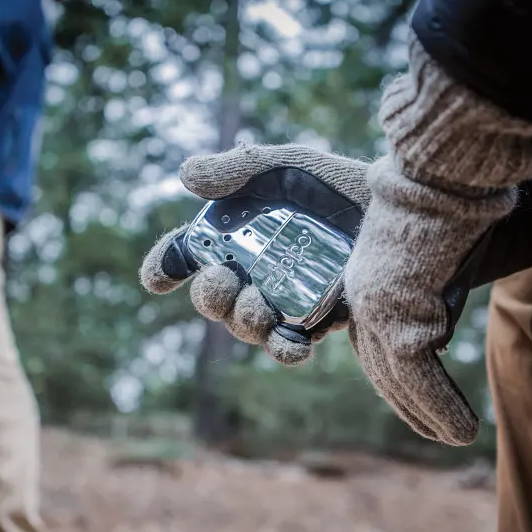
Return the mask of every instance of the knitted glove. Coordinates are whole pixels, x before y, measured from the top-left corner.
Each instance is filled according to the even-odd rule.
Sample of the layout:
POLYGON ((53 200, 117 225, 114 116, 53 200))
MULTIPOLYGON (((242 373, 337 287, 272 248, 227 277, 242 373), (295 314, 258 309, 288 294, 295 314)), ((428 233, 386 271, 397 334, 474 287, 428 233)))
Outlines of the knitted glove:
MULTIPOLYGON (((415 41, 411 51, 411 73, 394 81, 384 96, 381 118, 392 147, 392 155, 373 164, 368 176, 373 197, 345 275, 346 296, 352 307, 350 334, 364 367, 373 384, 410 426, 426 437, 454 445, 467 444, 475 438, 478 422, 466 401, 449 378, 434 353, 449 339, 449 317, 442 295, 445 286, 485 228, 511 210, 515 197, 510 185, 530 175, 530 125, 510 117, 449 79, 428 57, 415 41)), ((365 183, 366 164, 296 146, 259 146, 232 150, 224 154, 188 159, 182 170, 183 181, 190 190, 209 199, 221 198, 240 190, 251 178, 278 167, 297 167, 311 173, 335 191, 366 209, 370 195, 365 183)), ((191 285, 191 297, 198 310, 211 319, 224 320, 231 332, 247 342, 262 343, 275 358, 286 363, 297 363, 310 355, 310 347, 286 340, 271 330, 276 318, 254 286, 242 286, 237 276, 223 265, 203 268, 191 285)), ((163 294, 181 283, 166 274, 161 264, 174 232, 162 239, 146 257, 140 275, 145 288, 163 294)))
POLYGON ((384 93, 380 114, 381 122, 392 147, 392 154, 374 163, 368 173, 368 183, 372 193, 372 198, 353 252, 346 269, 345 282, 346 295, 352 310, 351 336, 366 372, 382 395, 391 403, 402 418, 422 435, 453 445, 469 444, 475 437, 478 426, 477 419, 440 364, 436 352, 448 341, 450 317, 442 296, 445 286, 475 243, 490 224, 507 214, 514 206, 515 192, 511 185, 532 176, 532 125, 512 117, 453 81, 430 58, 414 38, 410 47, 410 72, 393 82, 384 93))
MULTIPOLYGON (((235 193, 248 183, 252 178, 269 179, 268 171, 279 168, 297 168, 309 173, 338 195, 357 205, 364 210, 369 202, 369 191, 366 184, 365 175, 368 165, 363 162, 320 152, 304 146, 292 145, 274 146, 265 145, 261 146, 241 146, 224 153, 206 156, 189 158, 182 166, 180 176, 185 186, 199 196, 209 199, 220 199, 235 193)), ((227 328, 235 337, 252 344, 262 344, 267 352, 283 364, 297 364, 309 357, 312 351, 312 345, 291 341, 279 335, 273 328, 276 323, 274 312, 254 285, 244 285, 236 274, 225 265, 205 266, 193 279, 190 290, 191 299, 197 310, 207 318, 225 322, 227 328)), ((140 272, 141 281, 145 288, 154 293, 167 293, 178 287, 183 282, 168 275, 164 267, 164 256, 173 239, 184 227, 175 230, 162 237, 146 257, 140 272)), ((319 341, 327 331, 322 329, 313 333, 312 342, 319 341)), ((304 198, 312 191, 296 189, 295 194, 304 198)), ((347 326, 347 321, 330 324, 335 329, 347 326)))

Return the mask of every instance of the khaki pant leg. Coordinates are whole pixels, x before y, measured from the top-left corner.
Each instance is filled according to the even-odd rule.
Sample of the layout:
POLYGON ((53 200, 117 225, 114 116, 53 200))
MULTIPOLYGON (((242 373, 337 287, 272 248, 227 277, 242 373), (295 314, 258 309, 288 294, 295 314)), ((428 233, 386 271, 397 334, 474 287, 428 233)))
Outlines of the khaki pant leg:
MULTIPOLYGON (((21 366, 10 323, 5 301, 4 280, 4 272, 0 267, 0 532, 34 532, 42 529, 38 511, 39 469, 39 416, 34 396, 21 366)), ((0 223, 0 250, 3 250, 3 228, 0 223)))
POLYGON ((497 421, 497 486, 499 510, 498 525, 499 532, 532 532, 532 268, 498 281, 494 284, 491 296, 486 352, 489 377, 497 421))

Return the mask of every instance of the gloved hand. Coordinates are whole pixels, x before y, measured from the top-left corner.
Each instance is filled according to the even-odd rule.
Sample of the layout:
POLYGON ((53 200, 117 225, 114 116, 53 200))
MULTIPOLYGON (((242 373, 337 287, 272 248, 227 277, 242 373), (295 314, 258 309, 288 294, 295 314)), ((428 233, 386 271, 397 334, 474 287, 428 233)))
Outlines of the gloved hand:
MULTIPOLYGON (((346 297, 351 306, 350 335, 365 370, 379 392, 414 430, 429 438, 453 445, 467 444, 475 438, 478 420, 439 362, 435 352, 448 340, 450 319, 442 295, 446 284, 476 241, 489 225, 511 210, 516 197, 510 184, 524 179, 530 170, 530 125, 510 117, 453 82, 427 57, 419 44, 412 43, 411 73, 393 82, 384 97, 381 115, 393 154, 371 165, 368 176, 373 198, 345 274, 346 297)), ((267 171, 280 166, 305 169, 344 197, 366 209, 370 195, 365 182, 366 164, 292 145, 239 148, 223 154, 189 159, 181 169, 184 185, 204 198, 218 199, 236 192, 253 178, 267 177, 267 171)), ((256 288, 242 285, 238 277, 224 265, 205 268, 192 280, 191 297, 198 310, 211 319, 224 320, 229 330, 244 341, 262 344, 278 361, 294 364, 310 356, 310 347, 284 339, 272 331, 275 317, 256 288)), ((142 282, 148 290, 163 294, 181 283, 167 275, 162 266, 166 249, 177 230, 162 238, 147 256, 141 271, 142 282)))
MULTIPOLYGON (((180 176, 185 186, 194 193, 206 199, 220 199, 236 193, 252 180, 267 180, 271 183, 274 179, 270 171, 283 168, 288 170, 283 182, 274 188, 284 188, 284 193, 313 212, 328 209, 330 203, 339 203, 339 215, 349 215, 347 206, 355 203, 363 211, 369 202, 369 193, 365 177, 368 164, 363 162, 321 152, 307 147, 295 145, 278 146, 241 146, 224 153, 200 157, 190 157, 182 166, 180 176), (305 171, 294 179, 293 167, 305 171), (341 196, 341 200, 337 202, 335 196, 341 196)), ((276 321, 274 313, 254 285, 244 285, 235 272, 223 265, 205 267, 194 277, 190 290, 192 302, 199 312, 209 319, 224 321, 229 331, 239 339, 252 344, 262 344, 275 359, 287 365, 300 363, 311 355, 312 345, 286 339, 273 330, 276 321)), ((142 284, 152 293, 167 293, 182 284, 182 280, 170 271, 171 265, 165 268, 164 258, 173 238, 187 227, 181 227, 162 237, 145 258, 140 274, 142 284)), ((312 340, 317 341, 325 335, 326 330, 322 329, 314 332, 312 340)), ((330 324, 330 328, 338 328, 347 326, 346 320, 330 324)))
POLYGON ((346 268, 345 292, 352 311, 351 334, 366 372, 382 394, 414 429, 425 436, 453 445, 467 445, 475 438, 479 424, 476 417, 439 362, 436 351, 444 347, 452 331, 450 312, 442 297, 446 285, 487 227, 511 211, 517 196, 512 185, 532 176, 532 124, 512 117, 449 78, 425 52, 415 37, 410 44, 410 71, 393 82, 384 93, 380 111, 380 120, 392 147, 391 154, 373 164, 368 173, 368 183, 373 195, 354 249, 346 268))

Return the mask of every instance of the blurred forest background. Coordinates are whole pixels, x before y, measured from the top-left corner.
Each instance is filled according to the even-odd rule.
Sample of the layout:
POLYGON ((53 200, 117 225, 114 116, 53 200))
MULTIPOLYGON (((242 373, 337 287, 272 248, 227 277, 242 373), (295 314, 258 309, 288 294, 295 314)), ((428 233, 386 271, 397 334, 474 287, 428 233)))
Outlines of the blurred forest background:
POLYGON ((175 455, 184 452, 177 434, 186 433, 242 456, 272 456, 307 448, 363 448, 447 464, 494 456, 493 420, 486 388, 483 353, 487 290, 474 292, 445 362, 483 419, 483 431, 476 445, 463 449, 446 448, 420 439, 398 420, 365 380, 344 333, 334 334, 319 345, 316 358, 302 368, 289 369, 278 366, 260 350, 236 342, 218 325, 205 322, 191 307, 186 288, 166 297, 152 297, 140 288, 137 277, 138 266, 157 236, 192 217, 202 202, 184 190, 177 177, 179 164, 189 155, 227 149, 237 142, 302 143, 352 156, 373 157, 387 149, 375 118, 382 82, 405 67, 408 0, 283 0, 122 0, 71 0, 52 6, 56 13, 54 63, 48 68, 47 109, 33 216, 10 241, 9 299, 20 350, 39 401, 44 422, 113 437, 149 438, 152 453, 175 455))

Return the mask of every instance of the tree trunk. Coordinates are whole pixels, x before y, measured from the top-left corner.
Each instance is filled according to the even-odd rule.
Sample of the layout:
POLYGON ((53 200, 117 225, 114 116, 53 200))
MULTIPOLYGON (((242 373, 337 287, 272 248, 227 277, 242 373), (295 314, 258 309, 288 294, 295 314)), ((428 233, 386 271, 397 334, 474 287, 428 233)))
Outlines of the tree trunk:
POLYGON ((220 393, 232 355, 235 340, 220 323, 207 321, 205 334, 196 365, 196 389, 195 432, 197 437, 208 443, 219 443, 225 441, 234 436, 235 427, 230 413, 221 400, 220 393))
MULTIPOLYGON (((235 340, 220 323, 206 321, 206 331, 196 365, 196 402, 194 426, 196 435, 205 442, 218 443, 233 437, 236 429, 233 417, 221 401, 220 394, 234 350, 235 340)), ((233 146, 241 122, 240 103, 240 80, 237 68, 237 62, 239 46, 239 33, 238 0, 229 0, 225 23, 226 35, 223 56, 223 71, 224 85, 218 115, 219 130, 218 151, 227 150, 233 146)))

